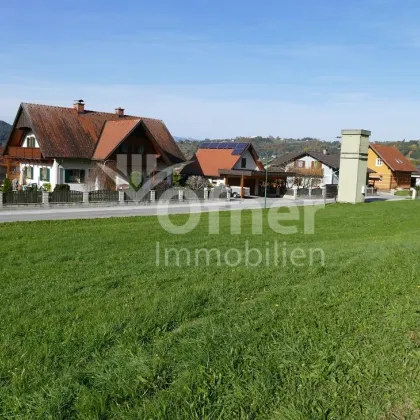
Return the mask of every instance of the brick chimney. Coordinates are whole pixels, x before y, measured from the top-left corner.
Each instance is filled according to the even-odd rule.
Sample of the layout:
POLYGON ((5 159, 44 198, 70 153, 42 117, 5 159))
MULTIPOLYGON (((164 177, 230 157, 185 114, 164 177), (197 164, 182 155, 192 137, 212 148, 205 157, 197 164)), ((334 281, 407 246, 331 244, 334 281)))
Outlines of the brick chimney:
POLYGON ((115 111, 116 115, 118 115, 120 117, 124 117, 124 109, 120 107, 116 108, 115 111))
POLYGON ((80 114, 85 112, 85 105, 83 100, 81 99, 77 100, 76 99, 73 106, 76 111, 80 114))

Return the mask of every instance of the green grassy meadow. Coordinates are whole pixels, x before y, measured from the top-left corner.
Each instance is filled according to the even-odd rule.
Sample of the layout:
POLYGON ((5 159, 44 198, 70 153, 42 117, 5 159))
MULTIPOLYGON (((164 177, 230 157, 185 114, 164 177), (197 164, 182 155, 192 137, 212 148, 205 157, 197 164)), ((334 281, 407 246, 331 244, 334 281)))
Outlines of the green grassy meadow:
MULTIPOLYGON (((205 419, 263 418, 278 419, 419 419, 420 412, 420 200, 355 205, 330 205, 316 213, 315 235, 302 235, 302 222, 296 235, 283 235, 273 232, 265 223, 263 235, 251 235, 251 210, 242 213, 242 235, 230 235, 230 212, 220 213, 220 235, 208 235, 208 215, 203 213, 199 226, 187 235, 170 235, 161 228, 156 217, 150 217, 4 224, 0 225, 1 320, 0 361, 0 416, 4 418, 51 419, 205 419), (219 265, 214 261, 208 266, 156 266, 156 241, 161 247, 218 248, 223 251, 233 247, 242 248, 246 239, 252 247, 265 248, 266 242, 286 242, 288 248, 322 248, 325 253, 325 266, 319 263, 297 267, 291 264, 254 267, 219 265)), ((183 223, 188 216, 172 216, 175 223, 183 223)))

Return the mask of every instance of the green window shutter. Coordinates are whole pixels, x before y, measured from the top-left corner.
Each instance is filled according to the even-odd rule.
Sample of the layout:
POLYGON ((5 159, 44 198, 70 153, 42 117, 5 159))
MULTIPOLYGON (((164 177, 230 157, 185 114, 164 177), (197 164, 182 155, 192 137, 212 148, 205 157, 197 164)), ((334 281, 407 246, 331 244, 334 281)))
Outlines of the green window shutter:
POLYGON ((46 181, 49 182, 50 182, 50 168, 47 168, 46 181))
POLYGON ((39 180, 41 180, 42 182, 43 178, 43 168, 41 167, 39 171, 39 180))
POLYGON ((34 176, 33 171, 34 169, 31 165, 30 170, 30 179, 33 179, 33 174, 34 176))
POLYGON ((65 183, 69 183, 70 181, 70 174, 68 170, 65 170, 65 183))

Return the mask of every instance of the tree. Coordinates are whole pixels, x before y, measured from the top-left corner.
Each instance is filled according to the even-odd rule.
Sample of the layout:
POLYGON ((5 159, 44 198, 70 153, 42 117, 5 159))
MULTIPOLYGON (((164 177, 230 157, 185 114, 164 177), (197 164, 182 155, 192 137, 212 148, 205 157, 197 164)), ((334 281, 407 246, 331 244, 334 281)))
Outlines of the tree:
POLYGON ((5 193, 11 192, 12 190, 12 184, 9 178, 5 178, 4 183, 2 188, 2 192, 5 193))

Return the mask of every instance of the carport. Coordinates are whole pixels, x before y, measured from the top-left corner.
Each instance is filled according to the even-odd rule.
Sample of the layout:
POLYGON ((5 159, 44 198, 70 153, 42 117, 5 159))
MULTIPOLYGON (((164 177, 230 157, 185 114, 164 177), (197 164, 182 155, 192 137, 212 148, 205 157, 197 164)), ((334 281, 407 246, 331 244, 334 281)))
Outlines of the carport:
POLYGON ((276 172, 270 171, 250 170, 230 169, 219 169, 219 175, 225 178, 225 184, 231 186, 241 186, 241 198, 244 198, 244 187, 249 187, 252 195, 259 195, 260 189, 260 184, 265 182, 266 178, 268 183, 272 183, 277 182, 281 185, 286 185, 286 178, 289 176, 293 176, 294 174, 290 172, 284 172, 280 171, 276 172))

